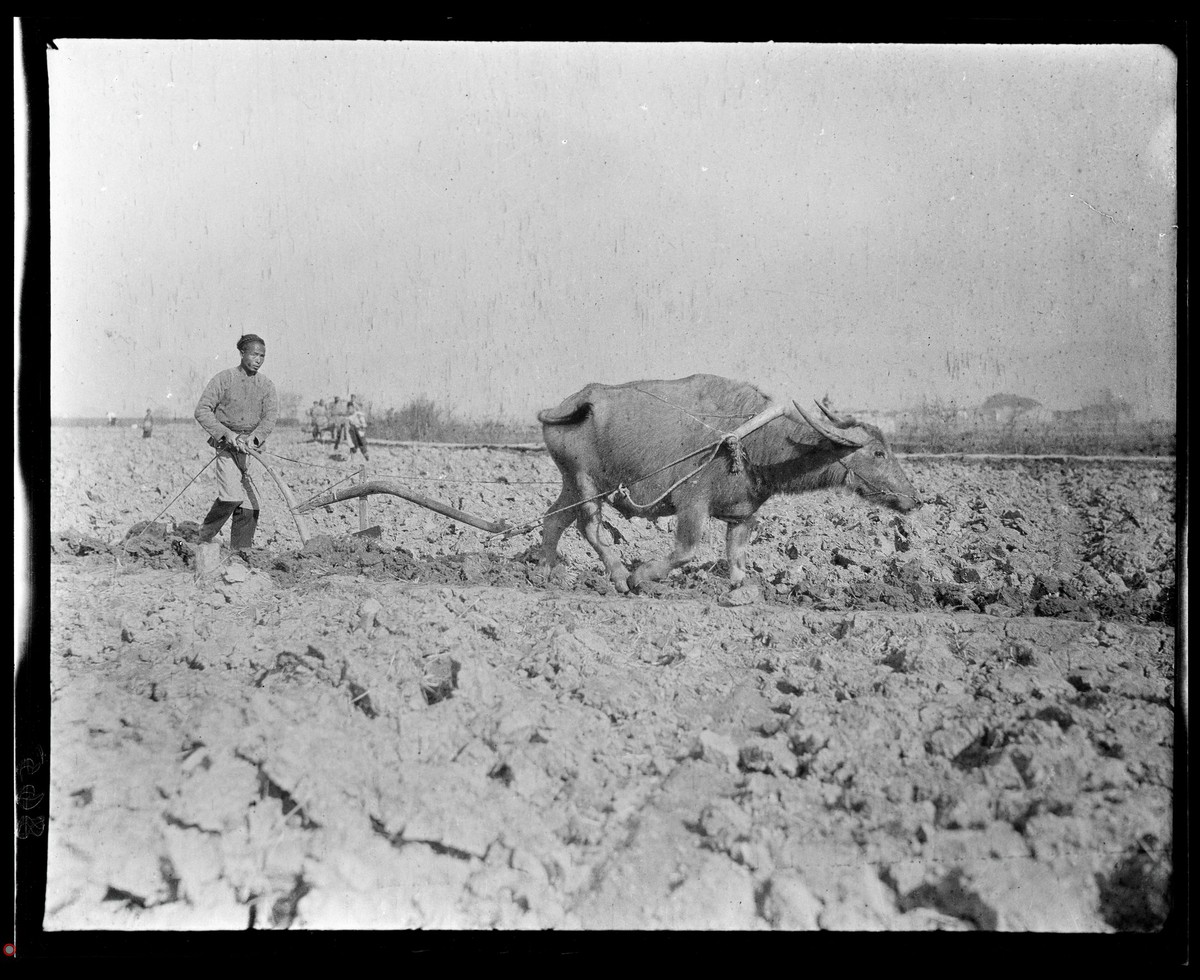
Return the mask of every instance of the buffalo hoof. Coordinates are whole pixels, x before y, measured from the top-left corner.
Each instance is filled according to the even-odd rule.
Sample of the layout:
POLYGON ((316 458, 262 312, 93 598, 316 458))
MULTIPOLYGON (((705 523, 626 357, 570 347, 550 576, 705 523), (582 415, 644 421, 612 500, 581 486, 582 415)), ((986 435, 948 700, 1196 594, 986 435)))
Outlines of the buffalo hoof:
POLYGON ((722 606, 741 606, 755 603, 761 599, 761 592, 755 584, 746 583, 737 587, 720 597, 718 604, 722 606))
POLYGON ((545 581, 550 584, 565 588, 573 587, 576 581, 577 577, 566 564, 559 563, 551 567, 545 567, 545 581))
POLYGON ((641 574, 646 567, 642 565, 630 572, 628 579, 628 586, 630 591, 637 592, 641 592, 646 585, 655 580, 649 575, 645 574, 641 574))
POLYGON ((530 580, 540 585, 547 586, 570 587, 574 584, 576 576, 565 562, 557 561, 552 563, 539 560, 529 572, 530 580))

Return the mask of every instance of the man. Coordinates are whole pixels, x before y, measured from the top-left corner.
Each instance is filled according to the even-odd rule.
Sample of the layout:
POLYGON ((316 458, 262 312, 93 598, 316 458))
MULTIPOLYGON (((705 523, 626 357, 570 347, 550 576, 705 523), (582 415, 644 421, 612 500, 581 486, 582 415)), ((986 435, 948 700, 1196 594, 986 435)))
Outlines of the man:
POLYGON ((345 408, 340 396, 334 396, 331 406, 329 420, 333 430, 334 447, 335 451, 339 448, 341 440, 346 436, 345 408))
POLYGON ((310 413, 313 441, 322 442, 322 434, 327 424, 327 419, 325 406, 323 400, 314 400, 310 413))
POLYGON ((152 411, 148 408, 142 422, 143 438, 147 439, 152 437, 153 424, 152 411))
POLYGON ((260 497, 247 469, 247 449, 260 447, 274 429, 278 412, 278 401, 274 384, 259 371, 266 357, 265 342, 256 334, 245 334, 237 343, 242 362, 236 367, 219 372, 207 385, 195 409, 195 418, 209 436, 208 444, 217 450, 216 467, 218 495, 202 525, 199 539, 203 544, 212 541, 232 514, 231 549, 244 550, 252 547, 260 509, 260 497))
POLYGON ((358 450, 362 451, 364 460, 369 461, 369 457, 365 440, 366 417, 361 407, 352 396, 348 406, 347 424, 352 445, 350 452, 351 457, 358 450))

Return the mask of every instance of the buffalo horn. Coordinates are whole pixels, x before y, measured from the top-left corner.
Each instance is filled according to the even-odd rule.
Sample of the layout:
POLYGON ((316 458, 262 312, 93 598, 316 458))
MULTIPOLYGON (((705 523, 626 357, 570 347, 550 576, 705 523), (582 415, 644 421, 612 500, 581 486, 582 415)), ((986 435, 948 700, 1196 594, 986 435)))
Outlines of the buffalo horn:
POLYGON ((822 402, 816 401, 817 406, 821 411, 833 424, 843 428, 851 426, 855 424, 853 419, 837 415, 829 409, 822 403, 822 402))
POLYGON ((819 434, 830 441, 840 445, 851 447, 860 447, 864 445, 864 441, 833 428, 829 425, 809 415, 798 403, 793 400, 794 406, 806 423, 810 426, 819 434))

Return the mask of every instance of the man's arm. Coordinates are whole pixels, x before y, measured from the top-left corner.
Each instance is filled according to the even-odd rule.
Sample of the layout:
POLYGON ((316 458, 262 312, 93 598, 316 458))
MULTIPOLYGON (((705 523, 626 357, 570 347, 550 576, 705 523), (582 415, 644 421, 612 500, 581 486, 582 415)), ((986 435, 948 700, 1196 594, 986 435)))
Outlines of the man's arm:
POLYGON ((219 442, 223 439, 233 440, 236 434, 217 419, 215 415, 215 410, 223 393, 222 375, 218 374, 211 379, 205 388, 195 408, 194 417, 207 434, 219 442))
POLYGON ((262 404, 262 417, 260 422, 248 437, 252 439, 257 446, 264 443, 275 427, 278 413, 278 400, 274 384, 267 379, 263 379, 267 382, 262 404))

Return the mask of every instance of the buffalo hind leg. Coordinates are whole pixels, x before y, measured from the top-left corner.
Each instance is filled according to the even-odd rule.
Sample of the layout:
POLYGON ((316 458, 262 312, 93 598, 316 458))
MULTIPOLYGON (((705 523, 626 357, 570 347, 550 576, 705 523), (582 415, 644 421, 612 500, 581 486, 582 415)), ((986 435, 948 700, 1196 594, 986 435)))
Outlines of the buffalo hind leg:
POLYGON ((675 543, 667 558, 646 561, 639 565, 630 576, 630 587, 636 591, 645 583, 663 579, 673 570, 685 564, 693 558, 701 542, 705 516, 702 512, 694 510, 684 510, 677 513, 675 531, 675 543))
POLYGON ((736 588, 740 586, 746 577, 746 558, 747 548, 758 519, 753 515, 743 521, 735 523, 729 523, 726 532, 726 549, 731 587, 736 588))
POLYGON ((577 518, 576 508, 572 507, 579 499, 579 492, 565 482, 560 495, 548 511, 543 523, 543 532, 539 564, 549 569, 559 563, 558 544, 563 533, 577 518))
POLYGON ((617 546, 605 540, 606 534, 603 530, 601 516, 601 505, 594 501, 588 501, 579 507, 578 528, 583 536, 600 557, 610 579, 619 593, 629 592, 629 572, 621 560, 617 546))

